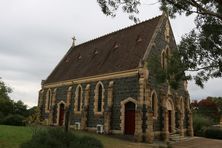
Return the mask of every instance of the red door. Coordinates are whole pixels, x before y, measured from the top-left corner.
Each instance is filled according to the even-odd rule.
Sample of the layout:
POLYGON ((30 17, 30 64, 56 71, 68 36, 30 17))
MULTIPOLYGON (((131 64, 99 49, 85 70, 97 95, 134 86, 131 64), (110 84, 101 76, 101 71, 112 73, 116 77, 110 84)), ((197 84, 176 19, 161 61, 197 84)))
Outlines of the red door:
POLYGON ((130 102, 126 104, 125 107, 125 134, 128 135, 134 135, 135 129, 135 104, 131 102, 130 102))
POLYGON ((64 104, 60 104, 59 118, 59 126, 62 126, 64 122, 64 104))

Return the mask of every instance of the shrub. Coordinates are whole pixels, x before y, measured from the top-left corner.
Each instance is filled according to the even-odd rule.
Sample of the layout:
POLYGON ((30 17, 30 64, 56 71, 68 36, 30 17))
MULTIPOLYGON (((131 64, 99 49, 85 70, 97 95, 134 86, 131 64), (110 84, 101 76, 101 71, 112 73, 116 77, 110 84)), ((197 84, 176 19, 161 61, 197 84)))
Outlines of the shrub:
POLYGON ((205 137, 208 138, 218 139, 222 139, 222 128, 216 127, 210 127, 206 129, 205 132, 205 137))
POLYGON ((0 110, 0 125, 3 120, 4 116, 4 115, 0 110))
POLYGON ((194 135, 197 136, 204 136, 204 132, 205 128, 206 128, 211 125, 212 125, 212 121, 210 119, 199 114, 194 114, 193 117, 193 123, 194 135))
POLYGON ((33 136, 31 140, 21 145, 21 148, 72 148, 76 147, 83 148, 89 148, 87 147, 94 148, 101 148, 103 147, 100 141, 91 137, 84 136, 82 137, 76 135, 71 132, 64 132, 63 129, 53 128, 51 128, 47 130, 40 130, 36 132, 38 133, 33 134, 33 136))
POLYGON ((25 118, 23 116, 15 114, 16 115, 9 115, 3 119, 2 124, 9 125, 24 126, 25 126, 25 118))

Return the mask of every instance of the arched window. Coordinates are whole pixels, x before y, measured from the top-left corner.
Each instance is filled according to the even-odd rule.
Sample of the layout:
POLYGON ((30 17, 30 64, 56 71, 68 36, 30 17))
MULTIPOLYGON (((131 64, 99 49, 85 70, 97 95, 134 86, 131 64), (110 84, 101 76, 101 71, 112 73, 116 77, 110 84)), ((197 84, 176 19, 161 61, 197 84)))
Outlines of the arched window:
POLYGON ((151 99, 152 97, 152 107, 151 105, 152 111, 154 111, 155 105, 154 100, 155 102, 155 94, 153 92, 151 99))
POLYGON ((79 87, 78 92, 78 100, 77 111, 80 111, 81 105, 81 87, 79 87))
POLYGON ((74 112, 76 113, 80 113, 81 112, 82 102, 82 94, 83 90, 82 92, 82 86, 80 85, 79 84, 76 88, 75 94, 75 98, 74 101, 75 99, 74 104, 74 112))
POLYGON ((163 69, 165 69, 166 63, 165 57, 166 57, 164 49, 161 54, 161 65, 163 69))
POLYGON ((103 85, 102 82, 98 82, 95 88, 94 93, 95 93, 94 100, 94 113, 97 114, 102 114, 104 110, 104 94, 105 90, 103 85))
POLYGON ((158 110, 158 101, 157 96, 155 91, 152 91, 151 96, 151 110, 153 111, 153 115, 156 119, 158 112, 157 114, 158 110))
POLYGON ((98 110, 96 111, 101 112, 102 108, 102 87, 103 86, 99 85, 98 92, 98 110))
POLYGON ((46 111, 49 111, 52 103, 52 96, 50 88, 47 92, 46 97, 46 111))
POLYGON ((165 28, 165 32, 164 33, 165 35, 165 39, 168 43, 170 39, 170 27, 169 22, 167 22, 165 28))

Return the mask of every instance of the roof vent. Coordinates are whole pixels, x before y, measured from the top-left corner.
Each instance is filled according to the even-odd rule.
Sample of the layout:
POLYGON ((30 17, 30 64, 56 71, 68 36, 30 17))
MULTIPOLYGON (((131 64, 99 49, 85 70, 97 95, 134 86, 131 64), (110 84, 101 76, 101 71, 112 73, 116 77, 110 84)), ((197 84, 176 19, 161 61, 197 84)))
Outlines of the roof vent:
POLYGON ((142 38, 139 34, 136 40, 137 42, 141 42, 142 40, 142 38))
POLYGON ((113 46, 113 49, 117 49, 119 46, 116 41, 113 46))
POLYGON ((82 57, 79 53, 78 60, 82 59, 82 57))
POLYGON ((94 55, 97 55, 98 53, 97 49, 96 51, 95 49, 93 52, 94 55))
POLYGON ((70 60, 69 56, 68 59, 67 57, 65 61, 67 64, 70 60))

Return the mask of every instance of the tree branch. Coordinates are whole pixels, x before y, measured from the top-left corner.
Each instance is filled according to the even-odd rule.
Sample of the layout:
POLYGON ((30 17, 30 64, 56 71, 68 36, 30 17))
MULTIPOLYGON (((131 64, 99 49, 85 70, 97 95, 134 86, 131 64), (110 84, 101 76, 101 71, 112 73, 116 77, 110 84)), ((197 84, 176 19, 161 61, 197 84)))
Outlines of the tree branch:
POLYGON ((217 17, 218 18, 221 20, 222 20, 222 15, 214 12, 213 11, 209 11, 209 10, 203 7, 201 7, 203 6, 194 0, 187 0, 188 4, 189 3, 194 7, 195 7, 200 10, 200 13, 198 14, 205 14, 217 17))

